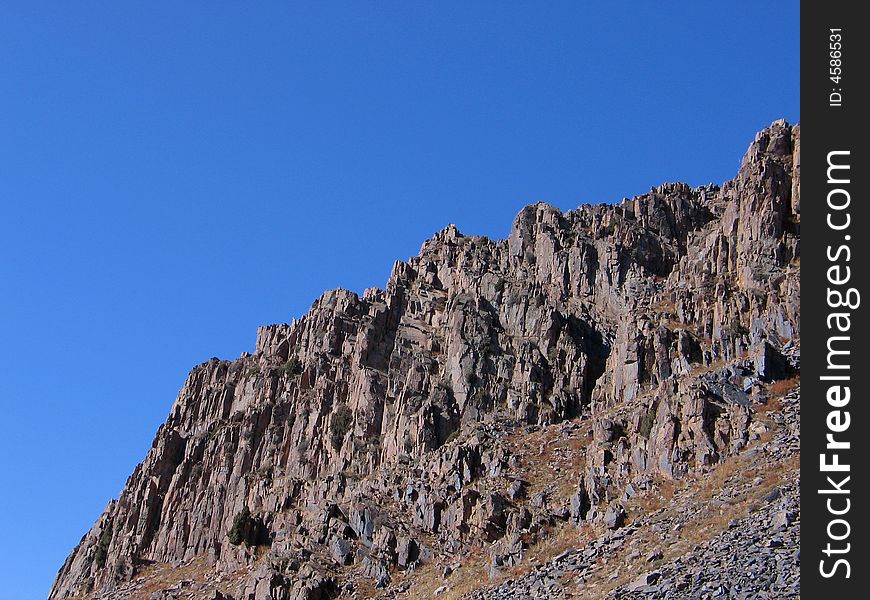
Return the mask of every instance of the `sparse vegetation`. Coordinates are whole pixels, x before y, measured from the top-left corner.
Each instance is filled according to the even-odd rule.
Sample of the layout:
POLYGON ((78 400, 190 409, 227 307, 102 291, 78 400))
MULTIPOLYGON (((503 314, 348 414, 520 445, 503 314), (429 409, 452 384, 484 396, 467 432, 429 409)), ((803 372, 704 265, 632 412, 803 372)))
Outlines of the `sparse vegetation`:
POLYGON ((293 355, 294 356, 289 357, 285 364, 281 368, 282 372, 289 377, 294 377, 302 374, 303 370, 303 366, 301 360, 297 356, 293 355))
POLYGON ((353 421, 353 416, 349 407, 345 404, 340 404, 336 409, 331 418, 330 425, 330 440, 333 448, 338 451, 342 448, 345 436, 350 429, 353 421))
POLYGON ((768 389, 769 395, 773 398, 782 398, 797 387, 800 383, 800 378, 798 374, 789 378, 771 383, 768 389))
POLYGON ((94 561, 97 567, 101 568, 105 567, 108 555, 108 548, 111 542, 113 534, 112 524, 110 520, 101 532, 100 536, 94 556, 94 561))
POLYGON ((650 407, 641 420, 639 434, 646 439, 649 439, 650 434, 655 421, 656 412, 654 407, 650 407))
POLYGON ((247 542, 246 537, 247 532, 250 528, 251 518, 251 514, 248 507, 244 506, 235 516, 230 530, 227 535, 228 541, 233 545, 237 546, 244 542, 247 542))

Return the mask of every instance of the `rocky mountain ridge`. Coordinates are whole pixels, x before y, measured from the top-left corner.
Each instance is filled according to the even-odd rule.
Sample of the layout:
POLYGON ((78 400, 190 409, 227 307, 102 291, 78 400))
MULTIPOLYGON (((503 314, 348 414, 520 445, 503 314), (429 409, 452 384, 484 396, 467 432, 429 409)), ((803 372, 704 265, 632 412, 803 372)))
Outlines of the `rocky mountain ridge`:
POLYGON ((327 291, 298 322, 258 328, 255 352, 230 362, 213 359, 193 369, 147 455, 61 568, 49 598, 272 598, 276 600, 392 595, 423 588, 419 575, 437 568, 440 595, 466 593, 453 583, 476 560, 493 582, 521 564, 559 530, 614 532, 643 516, 631 510, 630 500, 711 473, 764 438, 777 426, 758 416, 779 398, 776 385, 795 377, 799 367, 800 128, 778 121, 755 137, 735 179, 719 187, 666 184, 618 205, 583 206, 566 214, 543 203, 524 208, 505 241, 463 235, 452 225, 425 243, 417 257, 395 264, 385 289, 327 291), (174 568, 191 576, 169 585, 154 583, 174 568))

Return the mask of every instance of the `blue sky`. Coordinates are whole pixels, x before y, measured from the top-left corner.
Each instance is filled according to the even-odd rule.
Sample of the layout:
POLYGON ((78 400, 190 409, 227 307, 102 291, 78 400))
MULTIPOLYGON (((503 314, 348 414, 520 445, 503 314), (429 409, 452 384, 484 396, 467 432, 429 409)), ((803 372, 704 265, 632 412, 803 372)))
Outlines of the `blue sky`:
POLYGON ((145 454, 190 368, 212 356, 231 359, 252 348, 257 325, 297 318, 327 288, 384 286, 393 262, 416 254, 423 240, 453 221, 464 232, 504 238, 521 206, 543 200, 567 210, 587 202, 618 201, 666 181, 721 182, 733 176, 754 133, 777 118, 799 119, 798 2, 630 2, 597 9, 580 2, 150 2, 4 2, 0 4, 0 391, 3 430, 0 436, 0 600, 44 599, 58 567, 145 454))

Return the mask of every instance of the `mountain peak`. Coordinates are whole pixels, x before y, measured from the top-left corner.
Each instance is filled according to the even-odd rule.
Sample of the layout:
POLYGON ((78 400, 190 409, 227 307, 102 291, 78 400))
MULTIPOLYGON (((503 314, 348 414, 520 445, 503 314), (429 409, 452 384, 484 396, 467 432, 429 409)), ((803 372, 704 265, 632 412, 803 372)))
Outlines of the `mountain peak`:
MULTIPOLYGON (((422 598, 450 590, 454 597, 504 597, 537 589, 529 557, 538 556, 553 596, 588 586, 598 598, 645 590, 656 582, 626 579, 656 563, 659 589, 678 589, 677 562, 701 573, 723 539, 735 548, 760 531, 759 519, 783 519, 781 544, 795 544, 796 440, 799 411, 799 127, 777 120, 752 141, 736 178, 720 187, 668 183, 617 205, 584 206, 566 213, 542 202, 520 210, 506 241, 462 235, 452 223, 423 244, 419 256, 395 263, 386 290, 328 290, 294 323, 259 327, 255 351, 232 361, 211 360, 192 370, 149 453, 62 566, 49 598, 173 598, 179 595, 213 599, 367 597, 408 592, 422 598), (775 486, 781 494, 754 512, 742 509, 775 486), (622 564, 621 571, 603 572, 604 557, 622 564)), ((742 554, 730 552, 723 573, 746 579, 742 554)), ((786 567, 776 585, 793 586, 796 568, 786 567)))

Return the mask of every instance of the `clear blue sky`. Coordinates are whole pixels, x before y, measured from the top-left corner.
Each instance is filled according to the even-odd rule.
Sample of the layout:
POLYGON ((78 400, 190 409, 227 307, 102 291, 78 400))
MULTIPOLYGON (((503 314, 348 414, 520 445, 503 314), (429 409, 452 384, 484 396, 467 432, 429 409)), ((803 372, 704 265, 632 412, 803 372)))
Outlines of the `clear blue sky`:
POLYGON ((44 599, 57 569, 146 453, 190 367, 211 357, 232 358, 252 349, 257 325, 297 318, 325 288, 384 286, 393 261, 415 255, 424 239, 453 221, 464 232, 504 238, 521 206, 543 200, 567 210, 585 202, 618 201, 666 181, 721 182, 733 176, 754 132, 780 117, 798 120, 798 2, 635 2, 594 9, 579 2, 149 2, 1 2, 0 11, 0 391, 3 430, 0 436, 0 600, 44 599))

